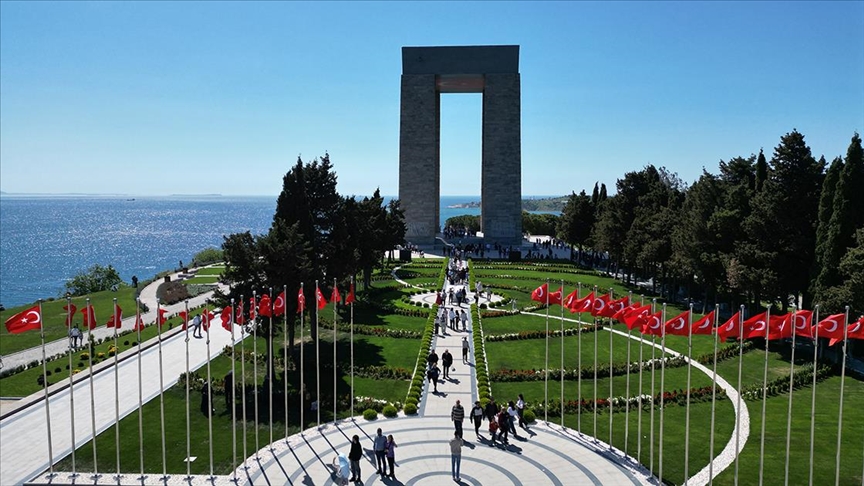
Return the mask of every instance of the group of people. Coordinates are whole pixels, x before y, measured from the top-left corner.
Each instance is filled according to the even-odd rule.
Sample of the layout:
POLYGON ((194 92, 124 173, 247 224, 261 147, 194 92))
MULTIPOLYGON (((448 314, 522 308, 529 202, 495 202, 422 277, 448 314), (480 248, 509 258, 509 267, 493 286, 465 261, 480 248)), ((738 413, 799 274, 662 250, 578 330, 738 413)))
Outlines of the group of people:
MULTIPOLYGON (((438 393, 437 388, 438 381, 442 373, 438 366, 439 356, 433 347, 426 359, 427 363, 426 375, 433 386, 433 393, 438 393)), ((455 371, 455 367, 451 369, 453 363, 453 359, 452 355, 449 351, 449 349, 445 349, 440 358, 441 364, 443 368, 443 380, 450 380, 449 372, 455 371)), ((462 345, 462 352, 463 364, 469 364, 470 343, 468 341, 467 336, 463 336, 462 345)))
MULTIPOLYGON (((395 480, 395 449, 397 446, 392 434, 385 437, 382 432, 382 428, 378 428, 375 437, 373 437, 373 450, 376 460, 377 474, 395 480)), ((350 463, 350 471, 351 477, 346 481, 347 471, 340 471, 343 480, 343 484, 347 482, 362 482, 361 475, 360 461, 363 457, 363 449, 358 435, 353 435, 351 442, 351 446, 349 454, 347 458, 350 463)))
POLYGON ((462 332, 467 332, 468 316, 465 310, 458 311, 453 308, 449 308, 441 307, 435 318, 435 334, 438 335, 442 324, 455 332, 460 331, 460 325, 462 332))
MULTIPOLYGON (((488 429, 490 436, 490 446, 494 446, 497 440, 504 444, 509 444, 508 436, 511 432, 514 437, 518 437, 516 425, 527 430, 527 425, 524 418, 525 401, 523 395, 519 393, 517 401, 511 401, 505 406, 499 407, 493 397, 483 409, 480 401, 476 401, 470 412, 470 419, 474 426, 476 437, 480 437, 479 431, 484 418, 489 422, 488 429)), ((461 422, 455 426, 461 437, 461 422)), ((451 414, 451 419, 455 420, 455 416, 451 414)))
POLYGON ((69 334, 70 344, 71 348, 76 349, 83 346, 83 334, 77 324, 70 329, 69 334))

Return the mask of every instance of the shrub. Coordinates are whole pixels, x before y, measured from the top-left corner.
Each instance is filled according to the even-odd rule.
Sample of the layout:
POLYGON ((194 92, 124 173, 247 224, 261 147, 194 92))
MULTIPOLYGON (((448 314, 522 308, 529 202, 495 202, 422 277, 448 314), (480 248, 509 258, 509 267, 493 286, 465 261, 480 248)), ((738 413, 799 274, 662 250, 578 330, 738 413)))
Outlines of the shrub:
POLYGON ((46 376, 50 376, 52 375, 52 371, 48 370, 45 373, 46 376))
POLYGON ((536 419, 535 414, 532 409, 525 409, 523 414, 523 418, 526 423, 531 423, 535 422, 536 419))
MULTIPOLYGON (((56 373, 60 373, 62 372, 62 368, 58 367, 56 368, 55 368, 54 372, 56 373)), ((68 370, 68 366, 67 364, 67 368, 68 370)))
POLYGON ((416 414, 418 410, 416 405, 412 403, 407 403, 404 407, 404 411, 406 415, 414 415, 416 414))
POLYGON ((417 405, 419 402, 418 398, 411 396, 410 396, 405 400, 406 405, 408 404, 412 404, 417 405))
POLYGON ((378 415, 378 414, 375 410, 371 409, 367 409, 363 411, 363 418, 369 421, 376 420, 378 415))
POLYGON ((90 354, 86 352, 84 352, 78 357, 82 360, 87 360, 90 358, 90 354))
POLYGON ((392 405, 388 405, 383 408, 382 412, 385 417, 389 418, 393 418, 397 417, 398 413, 397 409, 392 405))
POLYGON ((124 346, 129 346, 130 344, 131 343, 127 340, 123 342, 124 346))

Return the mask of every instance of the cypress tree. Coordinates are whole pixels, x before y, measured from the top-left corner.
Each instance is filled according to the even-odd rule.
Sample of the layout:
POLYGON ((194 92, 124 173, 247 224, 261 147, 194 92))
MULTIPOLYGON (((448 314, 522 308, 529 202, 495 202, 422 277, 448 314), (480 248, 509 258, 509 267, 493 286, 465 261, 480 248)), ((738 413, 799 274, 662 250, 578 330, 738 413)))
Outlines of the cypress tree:
POLYGON ((768 165, 762 149, 761 148, 756 162, 756 173, 755 188, 757 192, 761 191, 764 184, 768 177, 768 165))
POLYGON ((591 198, 591 202, 594 208, 597 208, 599 204, 599 183, 595 182, 591 198))
MULTIPOLYGON (((817 277, 811 287, 811 291, 818 301, 821 297, 821 291, 834 284, 836 280, 836 264, 831 268, 825 267, 826 260, 830 262, 832 251, 826 251, 826 246, 828 242, 829 226, 832 218, 834 201, 837 183, 844 163, 840 157, 836 157, 832 162, 826 174, 821 191, 818 213, 818 223, 816 237, 816 255, 814 273, 817 277)), ((824 163, 824 156, 819 160, 824 163)))

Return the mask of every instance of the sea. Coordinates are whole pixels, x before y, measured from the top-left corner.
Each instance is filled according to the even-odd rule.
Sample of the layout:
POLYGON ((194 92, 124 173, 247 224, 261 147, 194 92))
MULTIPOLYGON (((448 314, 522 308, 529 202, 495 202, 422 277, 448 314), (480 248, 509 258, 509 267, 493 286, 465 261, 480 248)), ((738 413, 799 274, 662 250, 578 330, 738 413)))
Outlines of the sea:
MULTIPOLYGON (((65 291, 65 284, 70 278, 95 264, 112 265, 127 283, 133 275, 143 282, 163 271, 178 268, 181 262, 188 264, 196 253, 208 247, 221 247, 225 235, 248 231, 254 235, 268 232, 276 206, 276 196, 235 197, 223 196, 182 196, 150 197, 70 195, 58 196, 4 195, 0 196, 0 303, 7 308, 62 295, 65 291)), ((450 217, 466 214, 479 215, 481 208, 449 208, 454 205, 480 201, 479 196, 441 196, 441 225, 450 217)))

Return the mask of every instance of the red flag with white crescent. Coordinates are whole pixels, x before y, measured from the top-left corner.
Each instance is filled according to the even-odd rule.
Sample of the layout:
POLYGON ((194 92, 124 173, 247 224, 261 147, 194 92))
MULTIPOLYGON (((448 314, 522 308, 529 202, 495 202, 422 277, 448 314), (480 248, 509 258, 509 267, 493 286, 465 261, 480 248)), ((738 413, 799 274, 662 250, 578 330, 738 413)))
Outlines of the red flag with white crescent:
POLYGON ((825 338, 843 339, 844 333, 844 328, 845 314, 835 314, 829 316, 818 323, 817 329, 814 329, 814 336, 818 335, 818 337, 825 338))
POLYGON ((256 317, 256 301, 255 296, 251 297, 249 302, 250 308, 248 315, 248 316, 250 320, 254 320, 256 317))
POLYGON ((320 289, 316 285, 316 298, 317 308, 320 310, 326 307, 327 303, 327 302, 323 294, 320 289))
POLYGON ((122 311, 118 304, 114 304, 114 312, 105 326, 111 328, 115 327, 118 329, 122 326, 122 311))
POLYGON ((95 314, 92 304, 88 304, 85 308, 81 309, 83 316, 83 326, 90 330, 96 329, 97 325, 95 314))
POLYGON ((351 304, 355 302, 355 289, 353 281, 352 281, 349 292, 346 297, 345 300, 345 304, 351 304))
POLYGON ((231 318, 233 311, 232 306, 227 306, 222 309, 221 314, 222 327, 227 331, 231 331, 231 318))
POLYGON ((31 330, 39 330, 41 327, 42 319, 39 307, 38 305, 12 316, 4 322, 7 330, 10 334, 15 334, 31 330))
POLYGON ((531 296, 531 300, 539 302, 546 305, 547 300, 548 284, 544 283, 539 287, 532 292, 531 296))
POLYGON ((260 298, 258 305, 258 314, 263 317, 271 317, 272 315, 271 301, 269 295, 265 294, 260 298))
POLYGON ((688 310, 669 320, 665 324, 665 334, 670 335, 688 336, 688 327, 690 316, 690 311, 688 310))
POLYGON ((711 311, 700 319, 692 324, 691 334, 695 334, 708 335, 712 334, 713 330, 713 326, 716 322, 715 311, 711 311))
POLYGON ((302 313, 305 309, 305 296, 303 293, 303 288, 301 287, 298 291, 297 299, 298 303, 298 313, 302 313))
POLYGON ((662 319, 662 311, 658 311, 657 313, 648 316, 643 319, 641 325, 641 330, 642 334, 651 335, 661 336, 663 324, 662 319))
POLYGON ((286 309, 286 294, 284 290, 280 293, 279 293, 276 298, 273 304, 273 314, 276 316, 280 316, 284 314, 286 309))
POLYGON ((187 330, 188 326, 188 313, 186 310, 182 310, 178 312, 178 316, 180 316, 182 321, 182 330, 187 330))
POLYGON ((338 288, 334 283, 333 291, 332 289, 331 297, 330 301, 335 304, 337 304, 341 302, 341 294, 338 289, 338 288))

